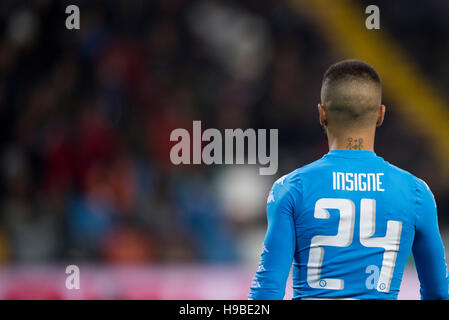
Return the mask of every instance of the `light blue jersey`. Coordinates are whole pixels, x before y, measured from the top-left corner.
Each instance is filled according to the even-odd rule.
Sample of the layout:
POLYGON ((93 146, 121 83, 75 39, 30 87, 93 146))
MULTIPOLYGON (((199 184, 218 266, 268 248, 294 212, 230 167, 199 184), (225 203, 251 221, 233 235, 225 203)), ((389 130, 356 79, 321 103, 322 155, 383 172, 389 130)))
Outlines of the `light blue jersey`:
POLYGON ((444 250, 438 227, 436 204, 432 194, 426 183, 409 173, 390 164, 371 151, 333 150, 319 160, 285 175, 275 182, 268 196, 267 203, 268 228, 265 239, 260 264, 252 283, 249 299, 283 299, 288 275, 293 261, 293 299, 314 298, 397 299, 404 269, 409 256, 412 251, 421 285, 421 298, 426 299, 449 299, 447 273, 444 250))

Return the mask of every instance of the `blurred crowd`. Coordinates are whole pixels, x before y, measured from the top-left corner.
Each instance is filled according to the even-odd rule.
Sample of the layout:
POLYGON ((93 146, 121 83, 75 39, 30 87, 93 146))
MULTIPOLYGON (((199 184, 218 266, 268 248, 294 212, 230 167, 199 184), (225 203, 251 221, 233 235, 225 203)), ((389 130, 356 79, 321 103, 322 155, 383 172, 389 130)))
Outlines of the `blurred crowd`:
MULTIPOLYGON (((270 185, 280 176, 320 157, 327 152, 327 143, 316 113, 322 74, 329 65, 342 58, 335 55, 307 15, 302 15, 281 1, 184 1, 180 0, 72 1, 29 0, 25 1, 0 1, 0 163, 1 167, 0 260, 6 263, 45 263, 61 261, 118 262, 234 262, 244 259, 249 237, 259 240, 265 226, 265 201, 270 185), (206 128, 279 128, 279 170, 277 175, 263 179, 249 172, 235 172, 227 166, 176 166, 170 163, 170 132, 176 128, 191 128, 193 120, 201 120, 206 128), (70 4, 79 4, 81 15, 81 30, 67 30, 65 7, 70 4)), ((399 40, 441 89, 449 89, 449 50, 448 19, 422 18, 423 10, 402 10, 398 0, 381 20, 399 40), (430 22, 415 30, 417 20, 430 22)), ((449 207, 449 185, 442 177, 425 137, 410 129, 391 105, 390 113, 378 134, 375 151, 386 159, 426 180, 437 198, 442 226, 446 226, 449 207)), ((428 11, 449 13, 447 3, 440 1, 429 1, 421 4, 428 11)))

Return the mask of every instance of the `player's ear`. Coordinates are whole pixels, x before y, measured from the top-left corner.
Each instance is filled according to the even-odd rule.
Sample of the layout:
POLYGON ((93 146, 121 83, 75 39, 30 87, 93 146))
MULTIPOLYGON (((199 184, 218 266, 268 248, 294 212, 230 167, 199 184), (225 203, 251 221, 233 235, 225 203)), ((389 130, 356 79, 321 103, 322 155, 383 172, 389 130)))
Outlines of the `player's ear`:
POLYGON ((323 105, 322 104, 318 104, 319 117, 320 123, 322 126, 326 127, 328 123, 327 115, 327 111, 323 105))
POLYGON ((379 108, 378 118, 377 121, 376 125, 377 127, 381 126, 384 120, 386 108, 384 105, 381 105, 379 108))

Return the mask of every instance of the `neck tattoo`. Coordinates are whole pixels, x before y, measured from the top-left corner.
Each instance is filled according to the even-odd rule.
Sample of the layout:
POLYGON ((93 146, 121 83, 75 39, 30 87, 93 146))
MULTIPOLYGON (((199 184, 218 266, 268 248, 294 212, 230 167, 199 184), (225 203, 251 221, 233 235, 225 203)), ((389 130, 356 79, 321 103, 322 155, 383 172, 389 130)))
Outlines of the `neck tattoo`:
POLYGON ((348 143, 346 146, 347 149, 350 150, 362 150, 363 148, 363 139, 361 138, 349 138, 347 139, 348 143))

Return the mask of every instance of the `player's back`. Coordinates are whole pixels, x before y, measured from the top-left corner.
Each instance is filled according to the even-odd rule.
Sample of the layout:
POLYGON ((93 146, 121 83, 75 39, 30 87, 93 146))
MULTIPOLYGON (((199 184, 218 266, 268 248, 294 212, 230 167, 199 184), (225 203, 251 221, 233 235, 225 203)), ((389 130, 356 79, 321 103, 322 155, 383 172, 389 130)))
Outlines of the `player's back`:
MULTIPOLYGON (((436 221, 427 220, 426 216, 433 212, 420 212, 422 203, 431 201, 435 205, 432 194, 425 183, 411 174, 388 163, 371 151, 333 150, 320 159, 281 178, 274 184, 267 201, 267 206, 270 224, 259 269, 254 279, 250 298, 276 298, 276 285, 283 281, 275 281, 278 274, 283 273, 280 278, 286 278, 288 260, 279 253, 291 251, 293 258, 293 279, 294 299, 311 298, 397 299, 404 269, 412 248, 418 224, 430 225, 436 221), (283 228, 281 219, 292 219, 285 222, 283 228), (293 243, 289 244, 285 238, 291 238, 293 243), (292 232, 289 236, 290 223, 292 232), (269 289, 264 291, 264 285, 269 289)), ((433 279, 442 279, 436 288, 431 288, 427 296, 432 297, 433 292, 443 296, 447 295, 447 286, 439 259, 445 260, 439 233, 436 227, 434 248, 417 248, 420 259, 427 259, 424 250, 436 250, 437 270, 427 270, 434 274, 426 281, 424 271, 419 269, 420 280, 432 283, 433 279)))
POLYGON ((295 256, 294 279, 295 297, 309 296, 320 297, 389 298, 395 298, 398 293, 404 268, 410 253, 413 242, 414 234, 417 179, 410 174, 391 165, 370 151, 335 150, 330 152, 319 160, 294 172, 288 177, 294 184, 296 179, 301 188, 301 200, 295 209, 294 215, 297 238, 297 248, 295 256))

